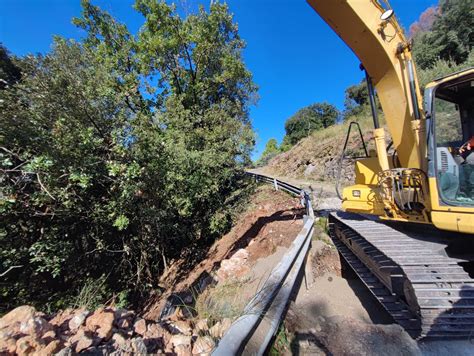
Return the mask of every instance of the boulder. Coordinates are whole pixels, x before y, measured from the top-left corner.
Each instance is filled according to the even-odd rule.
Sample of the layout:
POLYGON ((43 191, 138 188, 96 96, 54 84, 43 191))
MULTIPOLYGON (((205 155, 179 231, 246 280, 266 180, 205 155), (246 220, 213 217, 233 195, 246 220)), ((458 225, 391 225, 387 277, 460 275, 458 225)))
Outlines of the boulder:
POLYGON ((32 317, 22 322, 21 322, 19 330, 21 334, 31 335, 37 338, 41 338, 45 333, 53 329, 53 326, 46 321, 46 320, 41 317, 32 317))
POLYGON ((0 318, 0 330, 6 328, 15 324, 19 324, 34 317, 36 311, 34 307, 24 305, 14 309, 0 318))
POLYGON ((69 339, 69 342, 72 347, 76 353, 78 353, 90 347, 94 344, 94 341, 92 337, 86 333, 83 329, 79 329, 78 332, 69 339))
POLYGON ((54 315, 54 317, 48 322, 54 327, 59 328, 63 330, 65 330, 70 327, 69 326, 68 324, 70 320, 74 317, 75 313, 76 312, 72 309, 67 309, 63 311, 60 311, 54 315))
POLYGON ((112 336, 112 332, 114 319, 114 310, 107 308, 99 308, 90 316, 86 320, 86 330, 93 332, 95 332, 100 339, 108 340, 112 336))

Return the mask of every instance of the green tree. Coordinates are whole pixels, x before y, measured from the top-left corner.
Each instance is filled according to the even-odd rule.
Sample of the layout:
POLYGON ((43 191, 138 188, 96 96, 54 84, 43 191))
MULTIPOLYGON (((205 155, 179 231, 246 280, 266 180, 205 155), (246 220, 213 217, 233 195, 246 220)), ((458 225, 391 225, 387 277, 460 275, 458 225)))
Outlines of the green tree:
POLYGON ((330 104, 325 102, 323 103, 316 103, 299 110, 298 112, 288 119, 285 123, 285 130, 290 142, 293 145, 303 138, 309 136, 311 132, 325 128, 336 123, 339 113, 336 107, 330 104))
POLYGON ((274 157, 279 153, 280 153, 280 149, 278 147, 278 143, 276 139, 272 138, 267 141, 265 148, 257 162, 257 166, 262 166, 268 163, 269 160, 274 157))
POLYGON ((437 59, 442 59, 446 61, 453 61, 457 64, 463 63, 468 57, 472 49, 474 42, 474 10, 471 0, 440 0, 439 5, 439 12, 433 22, 430 30, 424 31, 419 31, 414 38, 414 46, 413 53, 416 61, 422 70, 433 66, 437 59))
POLYGON ((3 310, 25 302, 37 305, 66 306, 85 284, 98 279, 104 280, 103 294, 124 292, 132 297, 142 296, 157 287, 158 278, 170 260, 182 256, 191 264, 199 258, 199 252, 229 228, 231 214, 225 197, 231 196, 240 186, 244 162, 248 162, 254 139, 247 110, 256 94, 256 87, 240 56, 244 45, 226 5, 213 3, 208 13, 202 8, 196 13, 182 18, 175 7, 156 0, 136 0, 135 7, 145 18, 138 36, 131 34, 127 27, 88 1, 82 1, 83 14, 73 22, 86 31, 85 40, 78 42, 55 38, 53 50, 46 55, 29 56, 16 60, 23 75, 19 81, 0 92, 1 169, 0 188, 0 273, 7 271, 0 289, 3 310))
POLYGON ((369 104, 367 85, 365 79, 358 84, 348 87, 345 91, 345 101, 344 103, 345 107, 344 114, 344 118, 348 118, 350 116, 357 115, 362 111, 363 107, 369 104))

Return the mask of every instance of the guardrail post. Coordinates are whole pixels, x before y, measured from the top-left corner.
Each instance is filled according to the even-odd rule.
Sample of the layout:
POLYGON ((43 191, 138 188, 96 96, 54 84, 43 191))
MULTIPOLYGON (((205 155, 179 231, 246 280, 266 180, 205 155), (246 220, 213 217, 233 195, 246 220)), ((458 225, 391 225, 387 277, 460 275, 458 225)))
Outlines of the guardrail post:
POLYGON ((275 190, 278 190, 278 185, 277 180, 278 179, 274 178, 274 184, 275 190))

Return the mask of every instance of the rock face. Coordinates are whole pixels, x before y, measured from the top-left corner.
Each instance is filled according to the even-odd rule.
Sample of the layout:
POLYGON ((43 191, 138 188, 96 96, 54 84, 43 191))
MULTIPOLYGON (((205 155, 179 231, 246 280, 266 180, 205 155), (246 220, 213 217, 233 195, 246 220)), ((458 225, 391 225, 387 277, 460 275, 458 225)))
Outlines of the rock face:
POLYGON ((212 325, 205 319, 192 321, 185 318, 184 313, 174 315, 169 319, 158 322, 143 319, 137 316, 131 311, 109 307, 105 308, 100 308, 92 312, 82 309, 61 311, 52 316, 46 316, 29 306, 21 306, 9 312, 0 319, 0 355, 53 355, 68 356, 78 353, 104 355, 113 354, 145 355, 152 353, 160 353, 164 352, 177 355, 207 355, 211 353, 217 342, 229 327, 231 323, 231 319, 225 319, 212 325))

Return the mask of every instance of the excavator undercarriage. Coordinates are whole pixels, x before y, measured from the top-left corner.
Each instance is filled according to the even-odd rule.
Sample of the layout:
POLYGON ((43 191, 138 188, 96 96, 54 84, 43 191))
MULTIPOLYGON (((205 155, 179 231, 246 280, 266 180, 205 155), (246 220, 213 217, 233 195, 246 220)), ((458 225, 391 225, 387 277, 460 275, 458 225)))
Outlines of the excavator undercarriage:
POLYGON ((451 338, 464 338, 474 336, 474 259, 472 255, 461 255, 465 251, 473 251, 471 241, 460 234, 444 232, 426 225, 418 226, 385 222, 376 217, 339 211, 329 214, 330 235, 341 255, 392 317, 399 324, 414 338, 432 337, 451 338))

